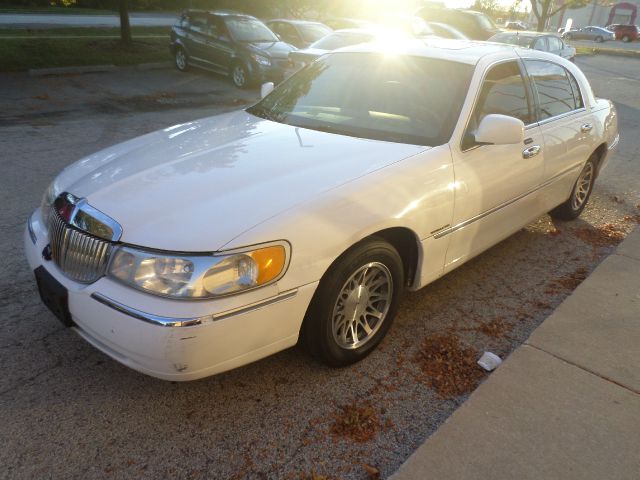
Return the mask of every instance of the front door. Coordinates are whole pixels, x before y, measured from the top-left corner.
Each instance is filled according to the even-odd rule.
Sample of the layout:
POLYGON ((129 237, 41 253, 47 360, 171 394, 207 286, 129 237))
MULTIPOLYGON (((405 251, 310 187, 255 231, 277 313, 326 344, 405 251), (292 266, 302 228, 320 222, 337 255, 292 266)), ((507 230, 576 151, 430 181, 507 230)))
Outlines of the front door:
POLYGON ((468 122, 464 138, 460 146, 452 146, 455 178, 455 201, 453 221, 449 230, 450 240, 446 258, 445 271, 449 270, 516 231, 541 214, 535 191, 541 181, 544 168, 544 157, 543 140, 535 120, 533 94, 524 78, 522 65, 516 60, 510 60, 489 66, 468 122), (508 145, 478 145, 473 142, 473 135, 483 117, 489 114, 501 114, 521 119, 526 126, 524 143, 508 145))

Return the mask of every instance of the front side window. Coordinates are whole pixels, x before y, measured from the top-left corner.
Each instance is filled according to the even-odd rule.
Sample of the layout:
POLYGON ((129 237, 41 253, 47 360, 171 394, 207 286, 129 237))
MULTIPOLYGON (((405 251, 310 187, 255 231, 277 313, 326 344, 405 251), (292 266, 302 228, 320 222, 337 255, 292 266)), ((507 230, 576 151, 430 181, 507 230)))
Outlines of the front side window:
POLYGON ((304 68, 277 87, 273 92, 247 111, 259 117, 290 125, 344 135, 394 142, 433 146, 444 144, 449 140, 459 116, 473 70, 472 66, 452 61, 400 55, 340 53, 323 57, 304 68))
POLYGON ((373 35, 364 33, 349 33, 337 32, 326 36, 312 44, 310 48, 314 48, 324 50, 333 50, 344 47, 369 42, 373 40, 373 35))
POLYGON ((572 111, 577 108, 576 100, 566 71, 562 66, 547 61, 525 60, 525 65, 528 73, 537 92, 538 100, 538 119, 542 120, 564 114, 572 111))
POLYGON ((492 67, 485 78, 474 112, 474 121, 478 126, 483 117, 490 114, 500 114, 514 117, 523 121, 525 125, 532 122, 525 84, 518 65, 516 61, 510 61, 492 67))
POLYGON ((300 26, 300 31, 303 38, 306 42, 312 43, 316 41, 331 33, 331 29, 328 28, 322 25, 308 24, 304 24, 300 26))
POLYGON ((544 51, 548 51, 548 47, 547 40, 545 37, 539 37, 535 42, 533 47, 535 50, 544 51))
POLYGON ((549 46, 549 50, 553 52, 561 51, 562 47, 562 42, 556 37, 548 37, 549 46))

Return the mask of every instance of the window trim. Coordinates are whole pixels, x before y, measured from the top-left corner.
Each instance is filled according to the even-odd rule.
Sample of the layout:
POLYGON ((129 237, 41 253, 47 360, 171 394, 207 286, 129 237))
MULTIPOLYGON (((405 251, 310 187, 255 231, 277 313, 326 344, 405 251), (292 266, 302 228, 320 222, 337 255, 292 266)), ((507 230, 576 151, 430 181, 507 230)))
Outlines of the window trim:
MULTIPOLYGON (((577 113, 585 112, 586 110, 584 99, 581 89, 580 92, 581 98, 583 102, 583 107, 577 109, 573 109, 567 112, 550 117, 541 120, 540 117, 539 105, 540 103, 537 88, 534 80, 526 68, 526 61, 532 61, 549 63, 555 66, 562 68, 566 74, 572 74, 566 68, 558 63, 546 59, 542 59, 529 57, 527 58, 522 58, 524 68, 526 72, 534 94, 536 99, 536 113, 537 125, 541 126, 556 120, 570 116, 577 113)), ((581 88, 575 76, 573 76, 579 89, 581 88)), ((572 91, 573 93, 573 88, 569 82, 572 91)))
POLYGON ((470 122, 479 100, 479 96, 488 74, 495 66, 509 62, 516 62, 518 66, 525 88, 528 106, 530 110, 530 116, 533 112, 535 119, 532 123, 525 124, 525 131, 537 126, 537 97, 534 97, 535 93, 533 87, 530 83, 530 79, 521 58, 511 58, 507 59, 501 59, 494 62, 487 66, 481 78, 479 88, 476 90, 471 108, 460 137, 458 147, 463 154, 485 145, 475 145, 465 149, 463 146, 464 141, 470 122))

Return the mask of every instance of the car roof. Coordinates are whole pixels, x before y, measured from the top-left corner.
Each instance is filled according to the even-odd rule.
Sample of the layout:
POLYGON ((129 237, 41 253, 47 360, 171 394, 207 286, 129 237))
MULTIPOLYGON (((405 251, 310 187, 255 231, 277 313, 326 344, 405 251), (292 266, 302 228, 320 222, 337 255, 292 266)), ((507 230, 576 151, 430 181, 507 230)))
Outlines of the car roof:
POLYGON ((271 19, 266 22, 267 23, 279 22, 292 24, 297 25, 320 25, 325 26, 321 22, 315 21, 304 20, 290 19, 274 18, 276 19, 271 19))
POLYGON ((186 13, 194 13, 207 14, 222 17, 231 17, 246 18, 255 19, 256 17, 250 15, 235 11, 231 10, 216 10, 194 9, 188 9, 183 12, 186 13))
POLYGON ((366 53, 389 53, 390 49, 403 54, 428 58, 446 59, 468 64, 475 65, 483 56, 503 52, 513 52, 520 49, 512 45, 486 42, 451 39, 431 38, 408 39, 390 47, 388 43, 383 41, 356 45, 340 49, 341 52, 366 53))
POLYGON ((558 35, 548 32, 523 31, 519 31, 517 32, 500 32, 495 34, 495 36, 517 36, 531 38, 541 37, 546 36, 550 36, 560 38, 558 35))

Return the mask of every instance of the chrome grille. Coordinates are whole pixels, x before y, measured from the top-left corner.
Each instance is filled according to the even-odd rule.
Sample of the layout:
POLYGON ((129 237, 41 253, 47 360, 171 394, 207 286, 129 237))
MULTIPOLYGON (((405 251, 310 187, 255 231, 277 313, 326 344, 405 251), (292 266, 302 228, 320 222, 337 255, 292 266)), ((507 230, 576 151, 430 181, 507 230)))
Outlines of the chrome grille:
POLYGON ((108 260, 112 247, 110 242, 88 234, 67 224, 56 211, 51 209, 48 222, 51 255, 56 264, 67 277, 80 283, 91 283, 97 280, 105 274, 108 260))

